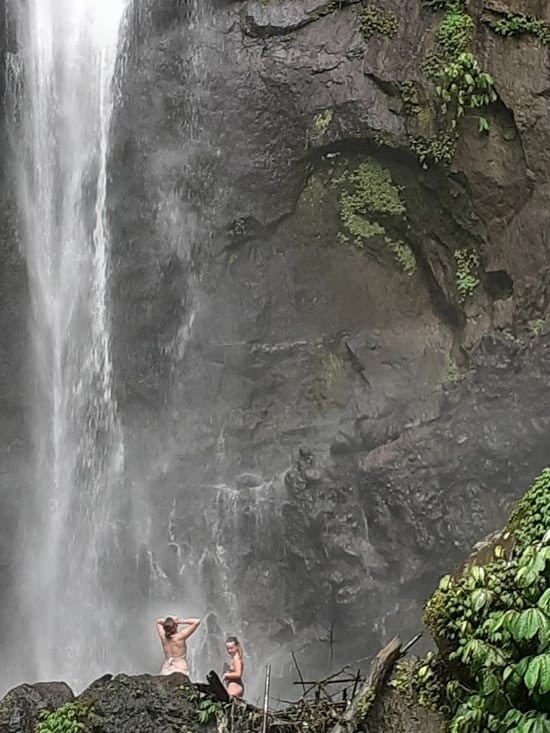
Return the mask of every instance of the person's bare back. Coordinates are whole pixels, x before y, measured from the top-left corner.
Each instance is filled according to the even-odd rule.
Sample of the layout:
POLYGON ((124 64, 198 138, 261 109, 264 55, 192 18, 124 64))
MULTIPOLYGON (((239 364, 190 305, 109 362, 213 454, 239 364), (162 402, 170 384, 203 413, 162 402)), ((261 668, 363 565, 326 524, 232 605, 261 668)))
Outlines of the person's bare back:
POLYGON ((186 657, 187 648, 186 643, 187 638, 198 628, 201 620, 194 618, 181 620, 177 617, 173 616, 169 616, 164 619, 157 619, 156 623, 156 627, 163 649, 165 659, 160 672, 161 675, 168 675, 174 672, 179 672, 188 676, 188 667, 186 657), (186 627, 180 631, 177 630, 179 625, 183 625, 186 627))

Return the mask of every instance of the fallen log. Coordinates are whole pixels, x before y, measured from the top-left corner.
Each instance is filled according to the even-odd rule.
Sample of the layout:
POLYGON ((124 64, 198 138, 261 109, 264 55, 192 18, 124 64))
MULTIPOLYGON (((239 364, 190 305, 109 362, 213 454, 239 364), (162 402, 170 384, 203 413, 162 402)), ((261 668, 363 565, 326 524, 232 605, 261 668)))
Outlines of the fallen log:
POLYGON ((399 637, 394 637, 376 656, 372 662, 367 673, 365 681, 351 701, 350 705, 340 720, 331 728, 330 733, 355 733, 358 727, 364 728, 367 715, 377 695, 384 684, 396 661, 400 658, 402 644, 399 637))

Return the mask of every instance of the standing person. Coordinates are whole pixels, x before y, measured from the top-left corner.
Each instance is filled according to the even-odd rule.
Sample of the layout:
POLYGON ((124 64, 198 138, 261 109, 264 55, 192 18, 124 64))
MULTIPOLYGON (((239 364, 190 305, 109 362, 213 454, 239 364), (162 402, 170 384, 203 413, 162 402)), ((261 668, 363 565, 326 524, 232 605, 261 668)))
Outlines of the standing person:
POLYGON ((239 641, 236 636, 229 636, 226 640, 226 649, 230 658, 230 663, 225 665, 225 670, 222 678, 227 688, 229 695, 235 698, 239 698, 243 696, 244 692, 244 685, 242 680, 242 676, 244 669, 244 664, 243 651, 239 641))
POLYGON ((160 673, 162 675, 168 675, 174 672, 179 672, 189 677, 186 655, 187 650, 186 641, 196 630, 200 623, 200 619, 195 618, 185 619, 180 619, 176 616, 168 616, 164 619, 157 619, 156 624, 156 629, 162 645, 165 658, 160 673), (183 630, 177 631, 180 625, 184 626, 183 630))

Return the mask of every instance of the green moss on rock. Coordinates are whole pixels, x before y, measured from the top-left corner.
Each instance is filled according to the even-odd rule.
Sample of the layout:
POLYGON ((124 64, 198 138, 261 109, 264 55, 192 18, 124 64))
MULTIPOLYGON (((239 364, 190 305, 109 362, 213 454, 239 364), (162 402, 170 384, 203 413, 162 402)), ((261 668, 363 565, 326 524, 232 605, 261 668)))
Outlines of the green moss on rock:
POLYGON ((319 146, 323 144, 323 141, 327 131, 332 121, 334 113, 332 109, 327 109, 318 113, 314 116, 312 128, 309 134, 308 145, 319 146))
POLYGON ((328 109, 323 112, 317 114, 314 118, 314 126, 317 131, 324 134, 328 128, 333 117, 333 110, 328 109))
POLYGON ((396 260, 406 274, 411 275, 416 271, 417 265, 416 256, 409 245, 400 241, 393 241, 390 237, 386 237, 385 242, 394 255, 396 260))
POLYGON ((470 297, 480 281, 477 275, 479 267, 479 257, 475 251, 461 248, 454 251, 454 257, 456 264, 456 285, 460 302, 464 302, 469 297, 470 297))
POLYGON ((319 373, 314 386, 314 399, 323 413, 334 400, 335 390, 337 384, 340 378, 345 372, 345 365, 342 359, 334 353, 328 353, 321 356, 319 373))
POLYGON ((400 197, 399 190, 393 182, 389 171, 381 166, 377 161, 370 160, 360 164, 348 177, 350 190, 344 192, 341 197, 341 217, 345 228, 357 246, 362 246, 365 239, 385 232, 384 228, 370 219, 368 215, 389 215, 398 216, 405 213, 405 206, 400 197))
POLYGON ((506 16, 490 26, 496 34, 506 37, 511 37, 530 36, 535 38, 543 44, 550 44, 550 26, 542 20, 531 16, 519 13, 520 14, 507 13, 506 16))
POLYGON ((445 680, 447 675, 440 659, 430 650, 423 659, 409 658, 395 665, 389 685, 400 692, 405 698, 409 705, 419 705, 427 710, 434 712, 440 711, 445 704, 445 680))
POLYGON ((375 700, 376 695, 375 690, 369 688, 363 693, 362 697, 358 700, 356 708, 358 720, 361 722, 365 722, 375 700))
POLYGON ((409 245, 389 236, 384 225, 377 218, 400 217, 406 212, 406 207, 400 196, 400 188, 393 183, 390 172, 374 159, 359 164, 346 178, 347 188, 340 196, 340 209, 344 232, 340 237, 341 241, 352 243, 361 249, 367 240, 377 237, 383 237, 386 245, 406 273, 411 274, 416 270, 416 258, 409 245))
POLYGON ((389 37, 393 37, 397 31, 397 20, 395 14, 390 11, 386 12, 372 8, 366 8, 361 12, 360 21, 360 28, 363 38, 367 40, 377 33, 389 37))

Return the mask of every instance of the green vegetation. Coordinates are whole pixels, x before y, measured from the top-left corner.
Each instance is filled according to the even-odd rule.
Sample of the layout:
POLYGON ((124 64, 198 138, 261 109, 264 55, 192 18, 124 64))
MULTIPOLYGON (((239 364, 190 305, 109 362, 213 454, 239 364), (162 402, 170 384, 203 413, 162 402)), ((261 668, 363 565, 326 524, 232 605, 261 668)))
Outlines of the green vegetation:
POLYGON ((345 54, 347 59, 351 61, 361 59, 364 57, 365 52, 365 48, 362 46, 356 46, 352 48, 345 54))
POLYGON ((411 275, 416 271, 417 267, 416 257, 410 246, 400 241, 395 241, 388 237, 385 237, 385 241, 388 246, 394 255, 396 260, 401 266, 403 270, 406 274, 411 275))
POLYGON ((433 162, 437 164, 449 165, 452 161, 454 157, 456 149, 457 136, 455 132, 443 131, 431 137, 424 137, 418 136, 409 138, 409 143, 412 149, 416 154, 421 165, 426 170, 429 166, 429 162, 433 162))
POLYGON ((323 112, 317 114, 314 118, 314 127, 319 133, 324 134, 328 128, 333 118, 333 109, 328 109, 323 112))
POLYGON ((452 59, 469 48, 473 38, 474 23, 471 17, 465 12, 455 5, 450 5, 447 10, 439 26, 437 34, 438 42, 441 50, 448 60, 452 59))
POLYGON ((353 193, 347 193, 342 196, 342 213, 345 221, 346 213, 364 214, 368 212, 380 214, 399 215, 405 213, 405 206, 400 197, 398 188, 393 182, 389 171, 376 161, 370 160, 360 164, 349 177, 349 181, 354 185, 353 193))
POLYGON ((325 135, 332 121, 334 113, 331 108, 315 114, 313 121, 313 128, 311 131, 309 138, 311 142, 318 145, 322 143, 325 135))
POLYGON ((375 699, 375 691, 369 688, 365 692, 359 700, 358 700, 356 708, 357 712, 357 716, 360 721, 366 721, 369 712, 375 699))
POLYGON ((479 259, 477 255, 474 251, 463 248, 455 250, 454 257, 457 265, 456 278, 456 285, 459 296, 459 300, 463 302, 471 295, 479 283, 479 279, 476 275, 476 272, 479 267, 479 259))
POLYGON ((353 172, 342 177, 339 182, 351 184, 340 196, 340 213, 345 232, 339 235, 341 242, 350 242, 362 249, 367 240, 377 236, 383 236, 385 242, 398 263, 407 274, 412 274, 417 268, 416 258, 409 245, 388 236, 385 227, 370 216, 395 217, 403 215, 407 210, 400 196, 400 189, 393 183, 390 173, 376 161, 370 160, 360 164, 353 172))
POLYGON ((84 728, 84 720, 90 717, 91 705, 84 705, 81 703, 67 703, 53 711, 42 711, 38 714, 41 720, 37 725, 35 733, 77 733, 84 728))
POLYGON ((408 704, 412 705, 417 704, 431 711, 441 711, 446 705, 446 690, 443 680, 447 676, 440 659, 437 658, 433 652, 428 652, 423 659, 410 658, 396 664, 392 677, 389 684, 403 695, 408 704))
POLYGON ((208 698, 201 700, 198 707, 198 716, 200 724, 207 724, 211 719, 216 719, 218 714, 222 711, 222 706, 220 702, 208 698))
POLYGON ((550 729, 550 530, 550 468, 546 468, 513 511, 507 528, 493 544, 484 566, 476 564, 475 556, 456 577, 445 576, 426 606, 424 620, 445 653, 445 659, 455 678, 446 683, 446 694, 452 717, 449 728, 450 733, 544 733, 550 729))
POLYGON ((403 81, 398 84, 401 99, 403 107, 403 113, 408 116, 416 116, 421 108, 418 89, 415 83, 410 81, 403 81))
POLYGON ((394 36, 397 30, 397 20, 395 15, 392 11, 386 12, 370 8, 366 8, 361 12, 360 21, 360 30, 362 35, 365 40, 369 39, 376 33, 390 37, 394 36))
POLYGON ((538 336, 542 331, 546 323, 545 319, 538 318, 536 319, 530 320, 527 324, 529 331, 532 336, 538 336))
POLYGON ((375 236, 385 234, 385 229, 378 223, 372 221, 368 218, 368 214, 397 215, 404 213, 405 208, 400 198, 398 188, 393 184, 389 172, 378 163, 372 160, 361 164, 347 177, 352 189, 343 193, 340 200, 341 210, 341 218, 345 228, 356 246, 363 247, 365 240, 375 236))
POLYGON ((468 12, 468 0, 424 0, 423 4, 433 10, 443 10, 444 14, 437 29, 435 48, 427 55, 423 65, 428 76, 434 81, 439 111, 436 130, 429 135, 410 135, 411 149, 415 151, 423 168, 427 168, 430 163, 449 165, 454 157, 458 138, 457 127, 459 118, 469 116, 468 112, 475 110, 479 133, 488 133, 489 127, 487 119, 476 112, 497 100, 493 78, 482 70, 472 51, 474 23, 468 12))
POLYGON ((469 0, 422 0, 422 4, 427 7, 433 10, 451 10, 453 9, 466 11, 469 5, 469 0))
POLYGON ((493 31, 499 35, 509 37, 527 35, 533 36, 544 44, 550 44, 550 28, 544 21, 522 14, 507 14, 505 18, 499 21, 493 26, 491 26, 493 31))
POLYGON ((513 532, 516 542, 516 549, 523 551, 538 541, 550 528, 550 468, 546 467, 535 480, 531 488, 516 505, 509 519, 508 529, 513 532))
MULTIPOLYGON (((497 99, 493 86, 494 82, 491 76, 481 70, 475 57, 470 52, 462 52, 455 61, 445 66, 441 71, 436 92, 441 99, 441 111, 444 115, 450 112, 452 117, 451 125, 454 127, 458 118, 462 117, 467 109, 476 109, 488 105, 497 99)), ((479 132, 484 132, 488 130, 488 124, 485 118, 480 117, 479 132)))
POLYGON ((465 11, 463 7, 456 3, 447 3, 445 14, 438 28, 438 47, 441 63, 435 75, 437 84, 436 93, 441 99, 441 113, 450 119, 450 127, 454 130, 457 120, 469 109, 479 108, 488 105, 496 100, 496 94, 494 90, 494 81, 490 75, 482 71, 477 60, 471 51, 473 36, 473 20, 465 11))
POLYGON ((454 384, 458 382, 460 377, 460 371, 456 363, 453 359, 450 359, 447 368, 445 376, 445 382, 450 384, 454 384))

